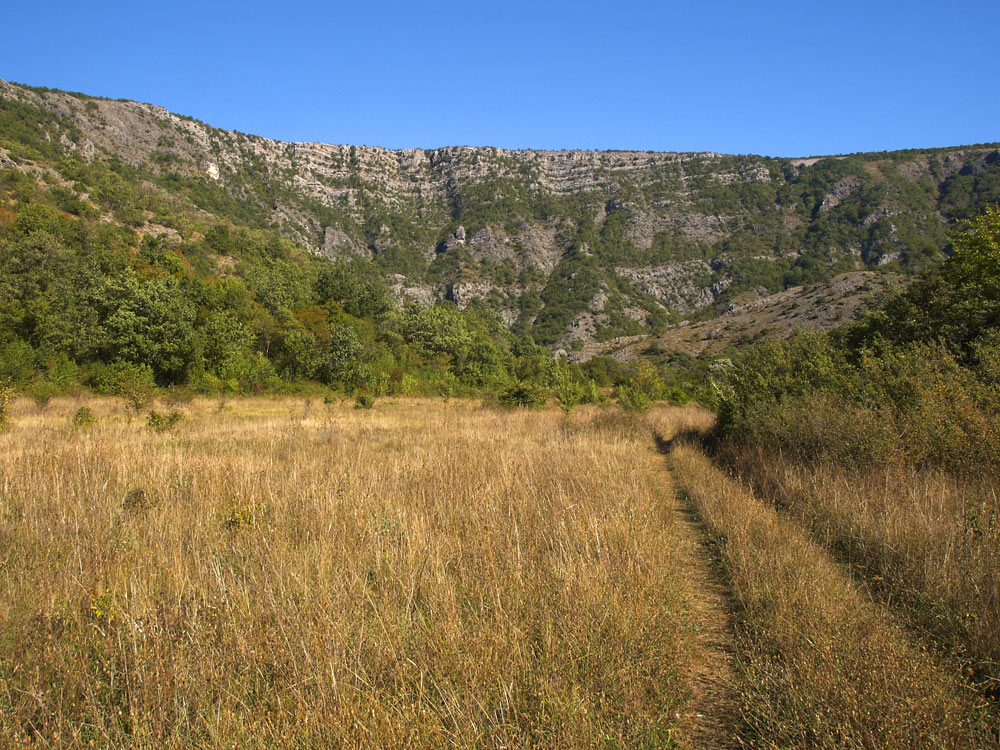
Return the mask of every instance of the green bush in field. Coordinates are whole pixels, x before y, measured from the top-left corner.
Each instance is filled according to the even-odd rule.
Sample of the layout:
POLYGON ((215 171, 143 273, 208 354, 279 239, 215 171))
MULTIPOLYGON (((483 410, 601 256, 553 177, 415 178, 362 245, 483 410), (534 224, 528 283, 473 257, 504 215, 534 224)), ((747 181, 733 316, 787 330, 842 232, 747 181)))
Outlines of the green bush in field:
POLYGON ((10 407, 15 394, 13 387, 4 382, 0 382, 0 430, 6 429, 10 424, 10 407))
POLYGON ((636 381, 633 380, 620 386, 616 390, 616 395, 618 403, 626 413, 641 414, 648 412, 652 405, 652 401, 650 397, 646 392, 636 381))
POLYGON ((119 396, 124 400, 126 411, 131 417, 143 410, 152 398, 155 391, 155 384, 152 368, 146 365, 138 365, 130 362, 118 361, 113 363, 95 368, 91 378, 91 384, 95 391, 102 394, 119 396))
POLYGON ((92 410, 86 406, 81 406, 74 414, 71 420, 71 424, 75 427, 87 427, 95 424, 97 420, 92 410))
POLYGON ((553 392, 556 401, 560 409, 568 416, 576 406, 584 402, 587 396, 587 391, 584 385, 576 381, 567 379, 557 385, 553 392))
POLYGON ((157 432, 162 432, 169 431, 184 419, 184 414, 177 410, 173 410, 167 414, 162 414, 152 409, 148 414, 147 423, 150 428, 157 432))
POLYGON ((537 408, 543 406, 547 399, 545 389, 538 384, 529 380, 513 379, 498 393, 498 400, 503 406, 537 408))

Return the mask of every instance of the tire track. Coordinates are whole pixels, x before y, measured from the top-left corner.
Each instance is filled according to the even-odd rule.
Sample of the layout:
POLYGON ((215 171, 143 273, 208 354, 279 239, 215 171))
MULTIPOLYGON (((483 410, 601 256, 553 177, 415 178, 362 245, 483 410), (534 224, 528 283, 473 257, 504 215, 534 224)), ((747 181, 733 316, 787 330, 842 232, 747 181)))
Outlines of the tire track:
MULTIPOLYGON (((687 559, 687 582, 692 595, 692 607, 698 633, 687 666, 690 698, 679 716, 681 731, 689 747, 712 749, 742 748, 746 745, 740 740, 739 695, 739 680, 735 664, 736 645, 734 635, 731 593, 719 570, 718 558, 699 517, 679 490, 669 467, 664 467, 669 497, 667 508, 676 521, 675 526, 686 544, 684 552, 687 559)), ((659 453, 669 452, 669 442, 659 435, 655 435, 659 453)))

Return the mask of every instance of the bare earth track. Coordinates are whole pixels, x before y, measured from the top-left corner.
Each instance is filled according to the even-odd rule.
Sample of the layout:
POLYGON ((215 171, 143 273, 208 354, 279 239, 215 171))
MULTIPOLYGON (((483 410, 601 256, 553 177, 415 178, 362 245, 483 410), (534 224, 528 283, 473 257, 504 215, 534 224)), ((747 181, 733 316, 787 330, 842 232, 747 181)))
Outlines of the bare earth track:
POLYGON ((735 646, 729 591, 716 572, 717 562, 696 514, 687 506, 681 494, 676 492, 671 510, 677 518, 676 528, 690 541, 688 579, 697 596, 693 600, 693 615, 697 621, 700 633, 696 641, 698 656, 689 666, 688 680, 692 696, 681 715, 681 728, 694 747, 709 748, 737 748, 745 746, 739 739, 738 680, 734 664, 735 646))
MULTIPOLYGON (((740 739, 740 723, 738 706, 739 680, 735 665, 736 646, 734 636, 731 594, 720 570, 718 557, 701 520, 677 487, 669 467, 665 465, 663 472, 672 527, 684 542, 685 575, 687 587, 693 594, 689 605, 698 634, 694 642, 693 655, 688 664, 686 677, 690 696, 680 715, 680 727, 682 734, 693 748, 721 749, 745 747, 745 743, 740 739)), ((670 449, 670 439, 680 430, 677 425, 658 421, 654 437, 658 451, 666 457, 670 449)))

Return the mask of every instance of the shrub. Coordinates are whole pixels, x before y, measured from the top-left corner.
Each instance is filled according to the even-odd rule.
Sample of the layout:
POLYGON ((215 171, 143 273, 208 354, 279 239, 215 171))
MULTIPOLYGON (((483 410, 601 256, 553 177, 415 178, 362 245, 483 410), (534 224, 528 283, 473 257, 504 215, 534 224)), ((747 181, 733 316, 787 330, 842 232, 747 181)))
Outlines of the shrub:
POLYGON ((668 402, 673 405, 684 406, 691 400, 689 395, 682 387, 674 385, 667 389, 665 396, 668 402))
POLYGON ((538 384, 526 380, 514 379, 498 394, 498 399, 501 404, 512 407, 524 407, 535 408, 543 406, 547 398, 545 392, 538 384))
POLYGON ((9 411, 14 395, 14 389, 8 383, 0 382, 0 431, 9 426, 10 420, 9 411))
POLYGON ((52 397, 57 394, 59 389, 53 384, 44 380, 40 380, 31 385, 27 393, 31 398, 39 411, 43 411, 47 408, 52 397))
POLYGON ((119 396, 125 401, 125 408, 130 417, 142 411, 149 402, 155 391, 155 383, 152 369, 147 365, 139 365, 129 362, 117 361, 97 368, 91 378, 91 385, 98 393, 119 396))
POLYGON ((652 405, 652 401, 643 388, 633 381, 629 382, 617 388, 616 393, 618 403, 625 412, 636 414, 640 414, 648 412, 652 405))
POLYGON ((375 401, 374 396, 370 394, 360 394, 356 397, 355 404, 355 409, 372 409, 375 401))
POLYGON ((585 389, 585 398, 584 403, 593 404, 602 404, 607 403, 608 398, 601 390, 599 385, 594 380, 588 380, 585 389))
POLYGON ((177 410, 173 410, 165 415, 155 411, 156 410, 150 410, 147 421, 148 426, 157 432, 163 432, 171 430, 175 425, 184 419, 183 413, 177 410))
POLYGON ((553 394, 560 409, 568 416, 576 406, 583 402, 587 395, 585 387, 580 382, 569 380, 565 380, 554 389, 553 394))
POLYGON ((75 427, 86 427, 95 424, 97 420, 92 410, 86 406, 81 406, 74 414, 71 420, 71 424, 75 427))

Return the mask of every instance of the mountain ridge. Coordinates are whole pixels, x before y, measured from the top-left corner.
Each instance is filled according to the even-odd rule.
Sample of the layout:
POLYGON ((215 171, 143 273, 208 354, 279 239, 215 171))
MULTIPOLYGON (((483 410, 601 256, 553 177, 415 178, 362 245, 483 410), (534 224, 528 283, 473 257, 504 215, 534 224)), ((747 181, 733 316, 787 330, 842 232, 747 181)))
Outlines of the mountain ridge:
POLYGON ((943 257, 948 227, 1000 190, 1000 152, 994 144, 879 153, 783 158, 698 152, 543 150, 460 146, 431 149, 402 149, 281 141, 219 129, 152 104, 25 87, 0 80, 0 98, 54 118, 35 130, 62 157, 121 162, 143 179, 222 218, 246 224, 277 227, 286 237, 325 257, 356 256, 374 263, 398 294, 422 301, 451 300, 461 307, 480 303, 498 312, 506 324, 551 346, 572 351, 618 338, 660 332, 685 317, 717 313, 736 296, 757 289, 769 294, 804 284, 825 282, 842 273, 885 269, 910 273, 943 257))

